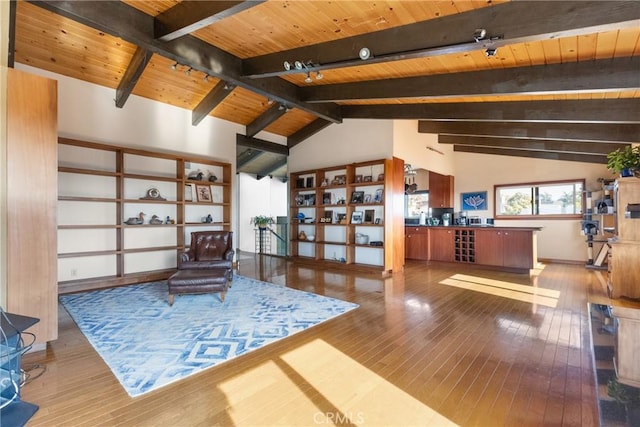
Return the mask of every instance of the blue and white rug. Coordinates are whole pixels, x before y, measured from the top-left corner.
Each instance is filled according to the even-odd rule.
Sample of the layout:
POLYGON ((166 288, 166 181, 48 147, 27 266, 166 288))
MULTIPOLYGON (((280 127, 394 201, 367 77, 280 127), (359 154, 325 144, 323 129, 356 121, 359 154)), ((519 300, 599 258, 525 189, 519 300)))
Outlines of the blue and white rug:
POLYGON ((227 292, 224 303, 220 302, 218 294, 185 295, 176 296, 173 306, 169 306, 167 300, 167 283, 163 281, 70 295, 60 296, 62 303, 87 338, 114 373, 129 395, 134 397, 153 390, 272 343, 357 308, 356 304, 235 275, 232 288, 227 292))

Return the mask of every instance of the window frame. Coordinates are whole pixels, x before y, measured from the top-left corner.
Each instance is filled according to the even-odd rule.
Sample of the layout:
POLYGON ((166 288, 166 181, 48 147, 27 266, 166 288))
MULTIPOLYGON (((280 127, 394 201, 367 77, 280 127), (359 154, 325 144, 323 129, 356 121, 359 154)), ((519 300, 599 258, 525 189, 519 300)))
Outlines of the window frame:
POLYGON ((586 200, 585 195, 586 179, 581 178, 577 179, 570 179, 547 181, 542 181, 504 184, 495 184, 493 191, 493 214, 495 219, 505 220, 524 219, 528 220, 533 219, 556 220, 569 220, 582 219, 586 209, 586 200), (582 207, 582 212, 574 214, 546 214, 534 213, 537 209, 539 213, 539 197, 534 197, 534 194, 539 196, 539 187, 567 184, 573 184, 582 183, 581 199, 582 207), (498 190, 502 188, 510 188, 513 187, 531 187, 532 191, 532 208, 533 214, 523 215, 503 215, 498 212, 498 190))

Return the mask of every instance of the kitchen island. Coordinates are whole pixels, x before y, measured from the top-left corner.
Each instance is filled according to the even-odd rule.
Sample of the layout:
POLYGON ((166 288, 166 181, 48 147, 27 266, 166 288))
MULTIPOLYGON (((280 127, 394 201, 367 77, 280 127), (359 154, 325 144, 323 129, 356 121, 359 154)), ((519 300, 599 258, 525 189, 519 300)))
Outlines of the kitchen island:
POLYGON ((470 264, 509 271, 527 273, 537 265, 537 232, 542 228, 538 227, 507 227, 485 226, 433 226, 405 225, 405 258, 425 261, 429 262, 433 261, 470 264))

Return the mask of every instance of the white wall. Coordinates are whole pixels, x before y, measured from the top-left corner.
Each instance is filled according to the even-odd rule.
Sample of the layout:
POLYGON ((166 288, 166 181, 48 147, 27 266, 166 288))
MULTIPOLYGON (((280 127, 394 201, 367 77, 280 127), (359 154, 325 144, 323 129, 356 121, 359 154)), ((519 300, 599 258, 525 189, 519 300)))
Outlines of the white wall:
POLYGON ((432 134, 418 133, 418 120, 396 120, 392 122, 393 124, 393 155, 404 160, 407 163, 411 164, 414 169, 424 169, 446 175, 453 175, 455 170, 454 165, 454 159, 453 145, 445 144, 438 144, 438 134, 432 134), (441 154, 435 151, 427 149, 428 146, 443 153, 441 154))
POLYGON ((393 122, 389 120, 350 119, 340 124, 333 124, 324 129, 291 149, 289 159, 289 172, 295 172, 365 161, 389 158, 393 157, 393 122))
MULTIPOLYGON (((252 218, 258 215, 265 215, 273 217, 275 221, 277 216, 288 216, 288 183, 284 183, 278 179, 265 177, 257 181, 253 175, 242 173, 238 175, 238 184, 235 189, 236 191, 234 198, 237 198, 240 208, 238 215, 238 227, 241 233, 236 236, 235 246, 244 251, 251 252, 255 252, 255 226, 250 223, 252 218)), ((275 241, 273 238, 273 253, 275 253, 275 241)))
MULTIPOLYGON (((537 159, 455 152, 455 186, 454 207, 457 212, 461 208, 460 193, 465 192, 488 191, 488 211, 477 212, 480 217, 494 217, 494 199, 493 195, 494 185, 539 182, 569 179, 586 179, 586 190, 598 190, 601 186, 596 180, 601 177, 612 178, 612 174, 607 170, 605 165, 575 162, 537 159)), ((559 220, 498 220, 495 225, 506 226, 529 226, 544 227, 538 236, 538 256, 545 259, 579 261, 587 261, 587 248, 585 236, 581 235, 580 219, 570 220, 559 220)))

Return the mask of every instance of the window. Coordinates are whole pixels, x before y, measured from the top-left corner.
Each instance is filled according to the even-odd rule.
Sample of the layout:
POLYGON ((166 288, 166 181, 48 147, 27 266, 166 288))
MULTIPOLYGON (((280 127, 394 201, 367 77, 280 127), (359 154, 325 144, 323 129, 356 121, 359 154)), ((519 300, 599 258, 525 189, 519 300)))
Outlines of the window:
POLYGON ((495 216, 505 218, 540 217, 573 218, 582 216, 583 210, 583 198, 584 180, 574 180, 570 181, 561 181, 526 184, 495 185, 495 216))
POLYGON ((415 217, 419 217, 421 212, 428 213, 429 203, 429 194, 428 190, 426 191, 416 191, 405 195, 405 217, 410 218, 415 217))

